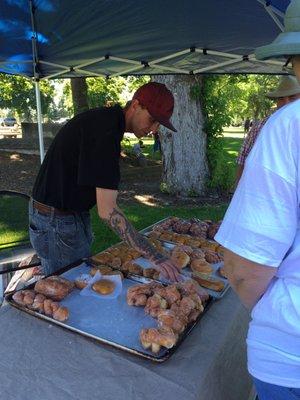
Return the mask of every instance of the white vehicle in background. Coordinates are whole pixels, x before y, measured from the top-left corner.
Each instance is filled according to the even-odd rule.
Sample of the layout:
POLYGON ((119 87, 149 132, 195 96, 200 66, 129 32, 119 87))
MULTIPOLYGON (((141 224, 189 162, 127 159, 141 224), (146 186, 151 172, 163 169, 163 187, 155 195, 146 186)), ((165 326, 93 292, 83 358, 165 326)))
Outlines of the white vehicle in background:
POLYGON ((3 125, 1 126, 5 126, 14 127, 12 126, 17 125, 17 120, 13 117, 7 117, 5 118, 4 118, 1 124, 3 125))
POLYGON ((6 117, 0 119, 0 138, 13 138, 22 137, 21 128, 18 124, 16 119, 13 117, 6 117))

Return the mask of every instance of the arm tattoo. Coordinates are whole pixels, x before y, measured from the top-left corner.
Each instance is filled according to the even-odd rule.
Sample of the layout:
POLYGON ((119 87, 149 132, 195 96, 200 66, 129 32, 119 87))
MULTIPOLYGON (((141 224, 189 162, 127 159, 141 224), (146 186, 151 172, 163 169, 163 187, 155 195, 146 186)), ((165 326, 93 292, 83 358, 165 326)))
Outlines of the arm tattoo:
POLYGON ((160 263, 166 261, 168 257, 166 257, 156 250, 148 240, 136 230, 123 214, 121 211, 116 208, 114 208, 108 218, 103 220, 118 234, 118 236, 128 244, 137 250, 149 259, 154 262, 160 263))

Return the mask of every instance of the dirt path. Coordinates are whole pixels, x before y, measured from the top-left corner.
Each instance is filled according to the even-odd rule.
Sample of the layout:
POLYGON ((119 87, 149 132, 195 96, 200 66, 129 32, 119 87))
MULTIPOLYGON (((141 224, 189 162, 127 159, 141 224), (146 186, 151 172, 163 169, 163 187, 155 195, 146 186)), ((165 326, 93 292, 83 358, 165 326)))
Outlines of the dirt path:
MULTIPOLYGON (((119 197, 120 202, 136 204, 142 203, 151 205, 152 204, 163 206, 173 205, 176 206, 197 206, 211 204, 217 205, 228 201, 228 196, 222 196, 211 193, 206 196, 195 198, 170 196, 160 192, 161 162, 157 161, 150 161, 146 167, 140 167, 127 160, 121 160, 121 174, 122 178, 119 197)), ((22 192, 30 195, 36 175, 39 169, 40 163, 39 156, 35 155, 20 154, 15 152, 11 153, 0 151, 0 190, 13 190, 22 192)))

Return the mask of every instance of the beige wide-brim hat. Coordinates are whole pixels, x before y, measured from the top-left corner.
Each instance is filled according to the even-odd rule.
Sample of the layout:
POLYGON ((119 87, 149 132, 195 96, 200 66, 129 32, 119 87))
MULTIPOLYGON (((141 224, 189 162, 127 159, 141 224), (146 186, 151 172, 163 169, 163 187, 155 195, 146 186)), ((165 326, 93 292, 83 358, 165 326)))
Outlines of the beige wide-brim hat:
POLYGON ((255 55, 257 59, 262 60, 287 56, 294 55, 300 55, 300 0, 292 0, 286 11, 285 17, 284 19, 285 31, 279 34, 278 36, 271 44, 259 47, 255 51, 255 55))
POLYGON ((291 76, 282 76, 280 80, 277 88, 274 90, 266 94, 266 97, 271 98, 277 98, 295 95, 300 93, 300 86, 296 78, 291 76))

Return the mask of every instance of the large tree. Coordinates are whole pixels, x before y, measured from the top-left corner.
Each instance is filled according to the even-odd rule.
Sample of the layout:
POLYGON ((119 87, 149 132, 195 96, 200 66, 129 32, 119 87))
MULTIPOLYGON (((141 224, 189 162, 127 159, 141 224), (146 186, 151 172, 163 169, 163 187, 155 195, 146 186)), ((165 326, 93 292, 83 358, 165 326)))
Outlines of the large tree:
POLYGON ((200 99, 190 95, 195 85, 201 85, 201 77, 187 76, 179 76, 167 75, 165 76, 154 76, 153 81, 164 83, 173 92, 175 99, 175 106, 172 121, 178 132, 174 133, 162 126, 160 130, 163 158, 163 184, 166 190, 172 193, 177 193, 183 195, 201 195, 205 192, 208 175, 208 167, 206 155, 207 141, 207 137, 204 131, 204 122, 201 108, 200 99))
POLYGON ((71 88, 73 103, 74 111, 74 115, 78 114, 85 111, 89 109, 87 93, 87 87, 86 78, 82 77, 78 78, 71 78, 71 88))

